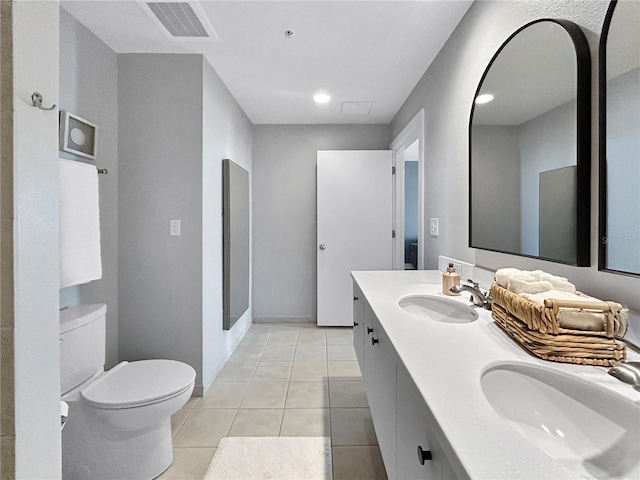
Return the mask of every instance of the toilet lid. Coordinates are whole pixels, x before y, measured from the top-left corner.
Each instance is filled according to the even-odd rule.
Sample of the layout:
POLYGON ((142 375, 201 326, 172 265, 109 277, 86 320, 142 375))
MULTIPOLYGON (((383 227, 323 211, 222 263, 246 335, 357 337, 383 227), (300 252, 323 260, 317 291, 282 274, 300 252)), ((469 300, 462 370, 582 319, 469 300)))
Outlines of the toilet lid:
POLYGON ((170 360, 146 360, 131 362, 122 362, 101 376, 94 382, 79 393, 89 405, 99 408, 109 409, 128 408, 154 403, 179 394, 192 387, 195 380, 195 370, 190 366, 181 362, 170 360))

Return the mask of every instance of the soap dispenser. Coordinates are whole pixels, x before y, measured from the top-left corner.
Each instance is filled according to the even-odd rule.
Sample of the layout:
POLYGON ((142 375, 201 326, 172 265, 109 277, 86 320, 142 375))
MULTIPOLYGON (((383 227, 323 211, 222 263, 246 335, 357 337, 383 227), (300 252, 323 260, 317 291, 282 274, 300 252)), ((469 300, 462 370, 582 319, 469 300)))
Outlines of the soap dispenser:
POLYGON ((453 263, 449 263, 448 266, 447 271, 443 273, 442 286, 442 290, 444 294, 454 296, 460 294, 449 291, 455 285, 460 285, 460 275, 455 269, 453 263))

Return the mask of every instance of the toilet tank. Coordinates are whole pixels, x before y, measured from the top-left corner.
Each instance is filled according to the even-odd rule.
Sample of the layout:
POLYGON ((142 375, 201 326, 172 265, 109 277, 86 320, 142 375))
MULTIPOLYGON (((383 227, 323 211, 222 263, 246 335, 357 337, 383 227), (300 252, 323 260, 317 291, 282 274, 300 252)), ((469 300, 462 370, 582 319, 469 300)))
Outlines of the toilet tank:
POLYGON ((70 307, 60 311, 60 356, 61 394, 66 393, 103 369, 105 360, 106 348, 106 304, 91 304, 70 307))

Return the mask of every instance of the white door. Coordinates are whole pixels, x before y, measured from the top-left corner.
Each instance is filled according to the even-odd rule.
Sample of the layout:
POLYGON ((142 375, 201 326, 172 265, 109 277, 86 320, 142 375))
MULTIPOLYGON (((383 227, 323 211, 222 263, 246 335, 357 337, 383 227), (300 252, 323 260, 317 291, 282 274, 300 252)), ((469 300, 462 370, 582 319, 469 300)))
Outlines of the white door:
POLYGON ((317 323, 321 326, 352 326, 353 303, 351 271, 366 270, 392 270, 392 151, 318 151, 317 161, 317 323))

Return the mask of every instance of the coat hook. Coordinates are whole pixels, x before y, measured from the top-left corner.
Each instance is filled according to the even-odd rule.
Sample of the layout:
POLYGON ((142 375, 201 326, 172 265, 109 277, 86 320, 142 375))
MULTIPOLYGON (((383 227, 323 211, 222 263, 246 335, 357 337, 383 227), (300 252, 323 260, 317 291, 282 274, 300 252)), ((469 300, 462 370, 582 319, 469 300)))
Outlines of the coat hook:
POLYGON ((43 98, 41 94, 37 92, 34 92, 31 97, 33 105, 33 106, 42 110, 48 111, 53 110, 57 107, 54 103, 50 108, 46 108, 42 107, 43 98))

